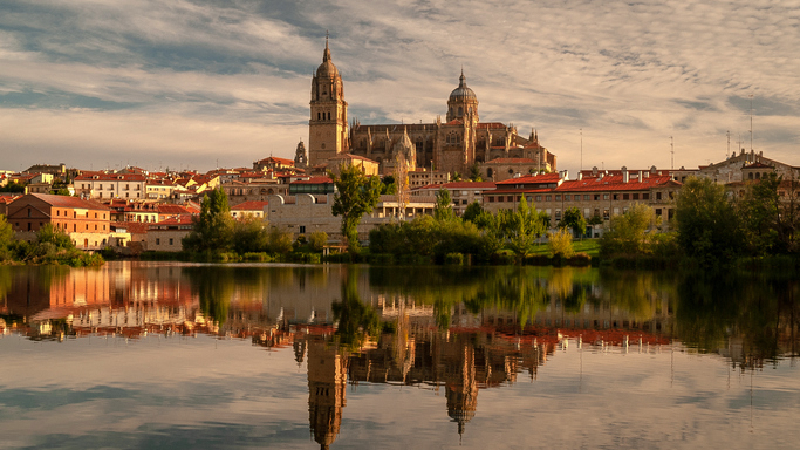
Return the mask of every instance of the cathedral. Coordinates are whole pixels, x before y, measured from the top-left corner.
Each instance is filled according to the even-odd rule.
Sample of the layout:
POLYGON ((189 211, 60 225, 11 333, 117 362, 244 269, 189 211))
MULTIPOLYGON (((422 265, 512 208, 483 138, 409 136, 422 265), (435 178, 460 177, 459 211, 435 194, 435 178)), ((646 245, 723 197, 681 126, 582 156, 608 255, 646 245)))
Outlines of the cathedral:
POLYGON ((497 122, 479 122, 479 103, 475 92, 468 87, 462 68, 458 86, 450 94, 444 121, 439 115, 433 123, 393 124, 362 124, 356 120, 348 124, 347 105, 344 95, 342 78, 331 59, 331 53, 326 40, 322 63, 316 70, 312 81, 310 107, 308 155, 302 142, 296 149, 296 166, 319 170, 323 169, 330 158, 345 154, 350 154, 370 159, 380 164, 380 173, 386 175, 393 174, 398 161, 404 161, 408 170, 446 171, 452 173, 469 174, 476 166, 483 178, 499 181, 497 170, 499 164, 510 173, 516 172, 526 175, 533 172, 556 170, 556 157, 539 143, 538 135, 533 129, 528 137, 521 136, 515 127, 497 122))

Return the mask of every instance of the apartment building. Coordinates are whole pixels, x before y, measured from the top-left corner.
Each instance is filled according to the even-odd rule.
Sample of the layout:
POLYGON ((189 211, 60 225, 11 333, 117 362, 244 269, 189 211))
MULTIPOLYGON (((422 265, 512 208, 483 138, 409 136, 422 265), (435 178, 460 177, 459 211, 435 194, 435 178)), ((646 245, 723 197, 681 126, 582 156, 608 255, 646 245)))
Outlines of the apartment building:
POLYGON ((139 174, 107 173, 98 172, 85 173, 75 178, 74 183, 76 193, 83 198, 98 199, 120 198, 141 199, 145 198, 146 194, 146 176, 139 174))

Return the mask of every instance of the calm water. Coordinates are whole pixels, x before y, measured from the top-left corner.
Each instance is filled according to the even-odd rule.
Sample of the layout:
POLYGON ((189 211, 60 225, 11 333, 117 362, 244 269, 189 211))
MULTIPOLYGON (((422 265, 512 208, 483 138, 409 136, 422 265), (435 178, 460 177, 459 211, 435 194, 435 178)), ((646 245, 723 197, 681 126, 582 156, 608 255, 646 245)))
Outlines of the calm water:
POLYGON ((800 405, 798 280, 733 274, 714 280, 668 274, 603 272, 593 269, 514 268, 377 268, 345 266, 225 266, 113 262, 100 269, 0 266, 0 448, 170 448, 360 448, 611 448, 615 449, 798 448, 800 405))

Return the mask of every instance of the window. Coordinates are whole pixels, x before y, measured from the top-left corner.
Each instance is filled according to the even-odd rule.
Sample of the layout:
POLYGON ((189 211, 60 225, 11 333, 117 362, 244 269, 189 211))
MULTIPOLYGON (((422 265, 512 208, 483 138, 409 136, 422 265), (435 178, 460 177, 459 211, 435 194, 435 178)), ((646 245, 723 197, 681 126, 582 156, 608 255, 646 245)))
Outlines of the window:
POLYGON ((170 238, 169 241, 169 245, 173 245, 173 238, 170 238))
POLYGON ((628 193, 624 193, 623 196, 623 200, 629 200, 629 195, 628 193))
POLYGON ((552 201, 552 197, 551 195, 547 195, 546 197, 546 201, 548 202, 552 201))
POLYGON ((537 202, 541 202, 542 198, 542 196, 540 195, 536 196, 535 197, 535 201, 537 202))
POLYGON ((590 200, 590 195, 583 195, 583 200, 590 200))
POLYGON ((129 184, 126 184, 125 186, 125 190, 129 190, 130 188, 129 189, 129 184))
POLYGON ((656 198, 657 200, 661 200, 662 198, 662 192, 656 192, 656 198))
POLYGON ((594 194, 594 200, 600 200, 600 194, 594 194))
POLYGON ((645 200, 649 200, 650 196, 650 194, 648 193, 642 193, 642 199, 645 200))
POLYGON ((603 212, 603 220, 609 220, 609 211, 608 209, 604 209, 603 212))
POLYGON ((156 245, 160 245, 160 238, 156 238, 156 245))
POLYGON ((98 229, 97 224, 94 225, 94 230, 97 231, 98 229))
POLYGON ((306 227, 305 225, 301 225, 300 228, 300 233, 306 233, 306 227))
POLYGON ((555 201, 561 201, 561 195, 555 195, 555 201))
POLYGON ((513 196, 507 196, 506 201, 507 202, 512 203, 513 201, 513 196))
POLYGON ((613 200, 619 200, 619 194, 613 194, 613 200))
POLYGON ((488 199, 489 199, 489 203, 494 203, 494 198, 493 196, 489 196, 488 199))
POLYGON ((565 195, 564 198, 565 201, 570 201, 570 195, 565 195))
POLYGON ((633 193, 633 200, 638 200, 639 198, 639 193, 633 193))
POLYGON ((562 210, 558 209, 556 210, 555 211, 554 217, 557 221, 561 220, 561 211, 562 210))
POLYGON ((608 193, 604 193, 603 195, 603 199, 606 200, 610 199, 609 198, 609 194, 608 193))
POLYGON ((60 210, 57 210, 56 213, 57 216, 60 216, 60 210))

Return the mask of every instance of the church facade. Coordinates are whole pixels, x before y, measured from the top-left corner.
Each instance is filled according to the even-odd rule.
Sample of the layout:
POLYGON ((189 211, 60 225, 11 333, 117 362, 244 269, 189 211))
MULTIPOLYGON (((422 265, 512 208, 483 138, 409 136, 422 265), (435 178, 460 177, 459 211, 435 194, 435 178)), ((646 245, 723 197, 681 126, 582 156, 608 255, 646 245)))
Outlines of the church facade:
POLYGON ((478 167, 481 176, 487 179, 494 179, 491 167, 487 164, 494 160, 514 161, 518 166, 517 171, 527 174, 533 171, 556 171, 556 157, 540 144, 538 135, 533 129, 528 137, 519 134, 516 127, 497 122, 479 122, 479 104, 476 94, 467 86, 463 68, 457 86, 448 97, 445 118, 437 117, 435 122, 406 124, 363 124, 356 120, 348 124, 347 109, 341 76, 332 61, 327 41, 322 63, 317 69, 312 81, 309 127, 308 166, 320 168, 331 158, 348 153, 373 160, 380 165, 380 173, 385 175, 394 174, 398 161, 404 161, 407 170, 432 170, 469 175, 474 167, 478 167))

